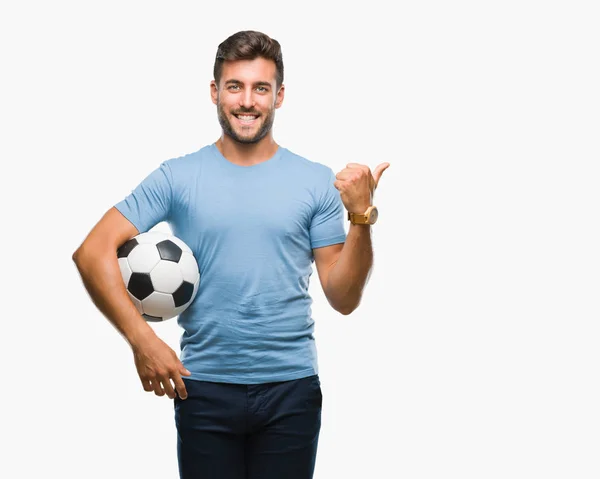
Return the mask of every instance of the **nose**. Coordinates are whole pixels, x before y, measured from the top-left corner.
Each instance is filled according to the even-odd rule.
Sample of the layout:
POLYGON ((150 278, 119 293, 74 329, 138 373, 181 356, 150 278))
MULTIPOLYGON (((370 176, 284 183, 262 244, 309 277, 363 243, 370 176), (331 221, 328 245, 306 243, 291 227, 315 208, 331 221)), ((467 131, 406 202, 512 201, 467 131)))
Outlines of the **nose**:
POLYGON ((251 89, 245 89, 241 95, 240 96, 240 106, 247 109, 253 108, 255 104, 255 101, 253 97, 253 90, 251 89))

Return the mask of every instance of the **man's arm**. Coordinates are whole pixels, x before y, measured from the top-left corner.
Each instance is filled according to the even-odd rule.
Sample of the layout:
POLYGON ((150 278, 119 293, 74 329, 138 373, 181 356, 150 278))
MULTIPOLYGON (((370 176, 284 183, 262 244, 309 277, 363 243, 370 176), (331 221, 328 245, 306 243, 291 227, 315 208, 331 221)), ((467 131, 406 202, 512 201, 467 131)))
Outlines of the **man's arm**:
POLYGON ((345 243, 319 248, 313 250, 316 265, 322 287, 327 300, 334 309, 342 314, 347 315, 353 312, 360 303, 364 289, 369 279, 373 263, 373 252, 371 238, 371 225, 355 225, 351 224, 346 239, 345 243))
POLYGON ((118 210, 111 208, 105 214, 72 256, 85 287, 91 299, 96 306, 121 334, 132 347, 144 341, 144 337, 154 334, 153 330, 141 316, 128 296, 123 281, 118 264, 116 253, 119 246, 138 233, 134 225, 124 218, 118 210))
MULTIPOLYGON (((351 223, 347 234, 345 243, 314 249, 313 253, 324 292, 331 306, 342 314, 347 315, 354 311, 360 303, 364 288, 369 278, 373 263, 373 253, 371 237, 371 226, 351 223)), ((335 188, 339 190, 341 199, 347 212, 362 213, 372 204, 374 192, 384 171, 391 165, 387 162, 378 165, 372 174, 368 166, 356 163, 349 163, 343 170, 336 174, 335 188)))
POLYGON ((137 229, 114 206, 105 214, 72 256, 85 287, 95 305, 129 343, 133 351, 136 365, 143 386, 146 391, 153 391, 160 396, 166 394, 171 398, 175 398, 175 393, 170 383, 171 378, 174 382, 182 400, 186 397, 185 386, 179 374, 189 374, 177 357, 174 351, 156 335, 151 327, 140 314, 128 296, 119 267, 116 251, 125 241, 138 234, 137 229))

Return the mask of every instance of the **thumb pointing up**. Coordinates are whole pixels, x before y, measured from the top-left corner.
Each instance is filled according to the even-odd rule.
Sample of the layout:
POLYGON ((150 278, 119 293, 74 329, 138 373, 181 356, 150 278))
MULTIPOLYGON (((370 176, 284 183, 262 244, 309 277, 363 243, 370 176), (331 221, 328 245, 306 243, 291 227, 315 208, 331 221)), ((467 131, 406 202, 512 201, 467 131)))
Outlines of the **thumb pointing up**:
POLYGON ((373 173, 373 177, 375 182, 375 186, 376 188, 378 184, 382 174, 390 165, 390 163, 386 162, 378 165, 375 169, 373 173))

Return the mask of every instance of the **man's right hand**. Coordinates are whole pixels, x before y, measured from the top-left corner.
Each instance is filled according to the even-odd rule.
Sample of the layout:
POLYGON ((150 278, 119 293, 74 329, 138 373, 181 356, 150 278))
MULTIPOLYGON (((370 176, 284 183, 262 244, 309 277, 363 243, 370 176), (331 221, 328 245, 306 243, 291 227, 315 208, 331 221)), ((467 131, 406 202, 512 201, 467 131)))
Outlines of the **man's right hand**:
POLYGON ((136 367, 143 386, 144 390, 149 392, 154 391, 157 396, 162 396, 166 393, 169 398, 174 399, 177 393, 181 399, 187 399, 187 393, 184 382, 181 375, 189 376, 191 374, 183 365, 177 356, 174 350, 158 337, 154 336, 146 341, 141 345, 132 348, 136 367), (171 383, 172 379, 175 387, 171 383))

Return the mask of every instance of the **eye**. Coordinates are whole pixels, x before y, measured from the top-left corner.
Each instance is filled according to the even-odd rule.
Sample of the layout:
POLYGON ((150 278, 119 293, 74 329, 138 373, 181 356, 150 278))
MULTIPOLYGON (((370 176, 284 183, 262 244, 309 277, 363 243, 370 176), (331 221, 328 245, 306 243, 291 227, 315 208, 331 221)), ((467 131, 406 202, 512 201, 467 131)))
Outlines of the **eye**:
POLYGON ((257 90, 262 93, 263 93, 268 91, 268 88, 263 86, 259 86, 258 88, 257 86, 257 90))
POLYGON ((238 85, 233 84, 228 86, 228 90, 236 90, 240 88, 239 85, 238 85))

